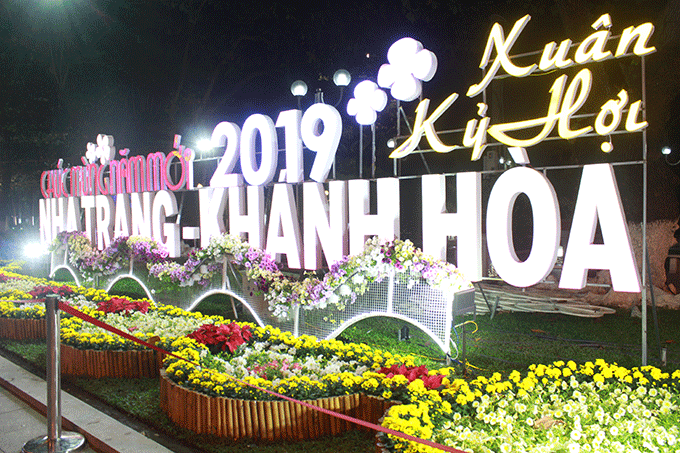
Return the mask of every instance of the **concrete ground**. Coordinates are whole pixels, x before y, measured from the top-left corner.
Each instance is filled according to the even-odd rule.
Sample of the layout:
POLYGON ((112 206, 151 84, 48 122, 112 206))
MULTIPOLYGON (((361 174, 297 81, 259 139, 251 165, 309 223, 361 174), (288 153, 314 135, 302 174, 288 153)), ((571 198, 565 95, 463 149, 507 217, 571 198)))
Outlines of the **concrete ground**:
MULTIPOLYGON (((46 408, 46 384, 44 380, 27 371, 0 355, 0 453, 21 453, 23 447, 29 440, 47 435, 46 408)), ((80 433, 86 438, 86 445, 78 451, 85 453, 174 453, 171 450, 67 393, 62 391, 61 411, 62 415, 62 430, 80 433)))

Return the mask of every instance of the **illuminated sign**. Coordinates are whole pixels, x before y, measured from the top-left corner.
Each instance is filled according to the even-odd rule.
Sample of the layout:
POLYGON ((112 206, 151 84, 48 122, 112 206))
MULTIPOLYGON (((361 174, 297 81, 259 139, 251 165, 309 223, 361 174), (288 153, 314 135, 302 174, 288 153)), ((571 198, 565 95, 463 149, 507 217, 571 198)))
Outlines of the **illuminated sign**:
MULTIPOLYGON (((99 135, 96 144, 89 144, 80 166, 50 170, 42 173, 40 211, 42 242, 49 242, 61 231, 83 230, 101 250, 117 236, 146 235, 165 245, 171 257, 180 257, 182 240, 198 240, 205 247, 211 237, 227 232, 239 235, 286 263, 289 268, 315 270, 348 254, 360 254, 367 237, 376 236, 388 240, 400 237, 400 209, 403 202, 413 201, 409 193, 401 199, 399 178, 382 178, 375 181, 376 211, 371 214, 371 184, 369 180, 326 181, 342 135, 342 119, 336 108, 319 103, 305 110, 283 110, 275 120, 259 113, 246 119, 242 126, 224 120, 214 127, 211 144, 223 153, 207 187, 194 188, 194 152, 175 141, 175 151, 130 157, 127 148, 115 153, 113 136, 99 135), (198 191, 198 225, 180 227, 178 206, 176 191, 198 191), (317 153, 308 175, 304 174, 303 147, 317 153), (271 186, 271 203, 265 203, 265 186, 271 186), (299 197, 294 189, 298 183, 302 189, 299 197), (240 161, 241 173, 233 172, 240 161)), ((390 155, 395 159, 412 153, 424 134, 433 150, 444 153, 464 148, 472 149, 472 161, 481 158, 489 136, 508 146, 517 164, 530 163, 525 148, 543 141, 556 127, 560 138, 572 139, 591 132, 606 136, 623 124, 628 132, 643 130, 648 124, 640 119, 641 100, 631 101, 625 89, 603 104, 592 125, 573 130, 570 122, 588 98, 593 82, 592 71, 583 67, 570 82, 564 74, 554 80, 546 116, 510 123, 491 124, 485 103, 478 103, 479 120, 469 119, 460 145, 444 143, 438 136, 434 123, 459 97, 454 92, 429 114, 430 99, 418 103, 412 135, 390 155), (517 139, 512 133, 537 127, 541 130, 529 139, 517 139)), ((543 280, 554 267, 561 234, 561 217, 555 189, 540 171, 518 166, 503 173, 491 191, 486 210, 487 245, 492 264, 503 279, 516 286, 528 287, 543 280), (516 255, 512 239, 512 209, 519 194, 527 195, 533 210, 533 245, 529 257, 522 262, 516 255)), ((613 169, 608 163, 584 166, 559 287, 583 289, 588 269, 609 269, 615 291, 640 292, 640 283, 613 169), (603 244, 593 244, 597 222, 601 225, 603 244)), ((650 23, 624 29, 615 46, 609 48, 611 19, 605 14, 592 26, 595 31, 572 50, 572 40, 548 43, 536 63, 520 67, 511 61, 510 51, 529 20, 529 15, 517 21, 506 38, 499 23, 492 27, 480 65, 486 71, 483 79, 470 87, 466 95, 473 98, 484 90, 501 68, 513 77, 524 77, 538 70, 554 70, 628 55, 629 50, 640 57, 654 51, 648 44, 654 28, 650 23)), ((446 259, 447 238, 458 237, 457 264, 468 280, 482 280, 482 205, 480 173, 463 173, 456 175, 457 213, 447 213, 444 175, 421 175, 423 250, 438 259, 446 259)), ((386 105, 386 94, 378 87, 389 88, 393 97, 407 102, 421 95, 422 83, 432 79, 437 69, 437 58, 414 39, 407 38, 394 43, 378 76, 378 84, 366 81, 359 83, 347 108, 360 124, 371 124, 386 105)))
MULTIPOLYGON (((573 139, 595 130, 598 135, 607 135, 617 129, 625 116, 625 130, 633 133, 647 127, 647 121, 639 121, 641 100, 630 102, 627 90, 621 90, 616 97, 605 102, 598 113, 593 126, 587 126, 577 130, 571 130, 570 121, 587 100, 593 81, 592 72, 584 67, 569 84, 566 74, 557 78, 550 89, 551 94, 546 116, 516 122, 491 125, 491 119, 486 115, 487 107, 485 103, 478 103, 481 120, 471 119, 467 122, 461 145, 447 145, 441 142, 432 124, 458 99, 458 94, 451 94, 428 118, 429 99, 422 100, 416 110, 417 114, 411 137, 394 150, 389 157, 402 158, 413 152, 424 133, 432 149, 443 153, 465 148, 472 148, 472 160, 479 160, 487 144, 487 134, 501 143, 511 147, 529 147, 542 142, 557 127, 559 136, 564 139, 573 139), (509 133, 541 126, 540 132, 528 139, 517 139, 509 133)), ((605 13, 591 26, 595 31, 577 46, 572 58, 568 57, 573 42, 567 38, 558 45, 554 42, 545 45, 538 63, 523 67, 517 66, 511 61, 509 53, 520 34, 530 20, 528 15, 517 21, 506 38, 502 27, 497 23, 492 27, 480 65, 486 71, 482 81, 469 87, 466 95, 471 98, 481 94, 501 68, 512 77, 525 77, 538 70, 547 71, 627 56, 631 46, 634 55, 643 56, 656 50, 647 45, 655 27, 650 23, 628 27, 622 33, 616 46, 611 51, 607 49, 611 35, 611 17, 605 13), (496 56, 491 61, 491 55, 495 50, 496 56)), ((604 146, 602 151, 609 152, 611 148, 604 146)))

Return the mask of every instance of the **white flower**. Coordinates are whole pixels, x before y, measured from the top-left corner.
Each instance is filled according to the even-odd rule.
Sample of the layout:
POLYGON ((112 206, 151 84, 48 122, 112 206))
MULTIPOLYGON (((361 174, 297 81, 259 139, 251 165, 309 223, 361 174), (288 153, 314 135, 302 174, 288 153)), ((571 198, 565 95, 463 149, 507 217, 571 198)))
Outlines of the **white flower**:
POLYGON ((349 100, 347 107, 347 113, 355 117, 358 124, 365 125, 369 125, 374 124, 377 118, 377 112, 383 110, 387 103, 387 96, 384 91, 380 90, 374 82, 366 80, 359 83, 354 90, 354 97, 349 100))
POLYGON ((428 50, 424 49, 421 43, 411 38, 403 38, 393 44, 390 48, 387 56, 389 63, 381 66, 378 75, 378 84, 384 88, 391 88, 391 93, 394 98, 405 101, 410 101, 419 97, 422 90, 422 81, 430 81, 437 70, 437 60, 435 54, 428 50))
POLYGON ((332 305, 337 305, 339 301, 339 297, 335 294, 333 293, 329 295, 327 299, 327 302, 332 305))
POLYGON ((341 296, 349 296, 351 293, 352 292, 349 286, 344 284, 339 287, 338 291, 341 296))

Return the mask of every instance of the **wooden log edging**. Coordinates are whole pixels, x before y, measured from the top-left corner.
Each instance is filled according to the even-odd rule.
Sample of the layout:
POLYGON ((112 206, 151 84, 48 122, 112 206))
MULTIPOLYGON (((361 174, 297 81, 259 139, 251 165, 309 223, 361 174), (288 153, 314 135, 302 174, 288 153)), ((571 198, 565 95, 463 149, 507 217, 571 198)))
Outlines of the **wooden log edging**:
POLYGON ((63 344, 61 344, 61 370, 64 375, 94 378, 112 377, 127 378, 150 378, 159 376, 159 372, 162 362, 162 357, 156 351, 148 350, 115 351, 105 350, 82 350, 63 344))
POLYGON ((46 335, 46 328, 45 319, 13 318, 0 318, 0 338, 14 340, 37 339, 45 339, 46 335))
MULTIPOLYGON (((161 369, 160 388, 160 404, 162 409, 175 424, 199 434, 209 434, 236 440, 244 438, 272 441, 284 440, 297 441, 313 439, 325 436, 339 434, 350 429, 357 429, 358 425, 289 401, 253 401, 209 396, 180 386, 169 379, 161 369)), ((395 403, 380 398, 370 397, 360 394, 353 394, 307 401, 310 404, 367 421, 376 422, 384 415, 386 408, 395 403)))

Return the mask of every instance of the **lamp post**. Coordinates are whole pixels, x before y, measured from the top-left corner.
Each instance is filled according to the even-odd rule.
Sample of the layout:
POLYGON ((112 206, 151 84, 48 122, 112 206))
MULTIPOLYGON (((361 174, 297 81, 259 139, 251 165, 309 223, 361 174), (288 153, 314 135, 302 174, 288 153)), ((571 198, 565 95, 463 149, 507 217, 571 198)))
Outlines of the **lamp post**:
POLYGON ((307 94, 308 89, 307 84, 301 80, 297 80, 292 83, 291 88, 291 92, 297 99, 298 105, 298 109, 301 110, 301 98, 307 94))
MULTIPOLYGON (((332 78, 334 85, 340 88, 340 94, 338 99, 334 106, 337 107, 343 99, 344 89, 351 81, 351 75, 346 69, 338 69, 334 74, 332 78)), ((297 80, 292 83, 290 88, 292 95, 297 98, 298 110, 302 110, 301 104, 301 100, 308 92, 308 85, 302 80, 297 80)), ((322 88, 317 88, 314 94, 314 103, 325 103, 322 88)), ((332 170, 332 176, 334 180, 336 177, 336 163, 334 158, 332 170)))
MULTIPOLYGON (((332 78, 334 85, 340 88, 340 95, 333 107, 337 107, 342 100, 344 92, 344 88, 350 84, 351 80, 351 75, 346 69, 338 69, 334 74, 332 78)), ((308 90, 308 85, 302 80, 296 80, 291 85, 291 92, 298 100, 298 109, 301 109, 301 98, 307 94, 308 90)), ((321 88, 317 88, 315 92, 315 103, 325 103, 323 96, 323 92, 321 88)))
POLYGON ((666 162, 669 166, 675 166, 679 164, 680 164, 680 159, 675 162, 671 162, 669 159, 670 154, 672 153, 672 149, 668 146, 664 146, 661 151, 662 156, 663 155, 666 162))

